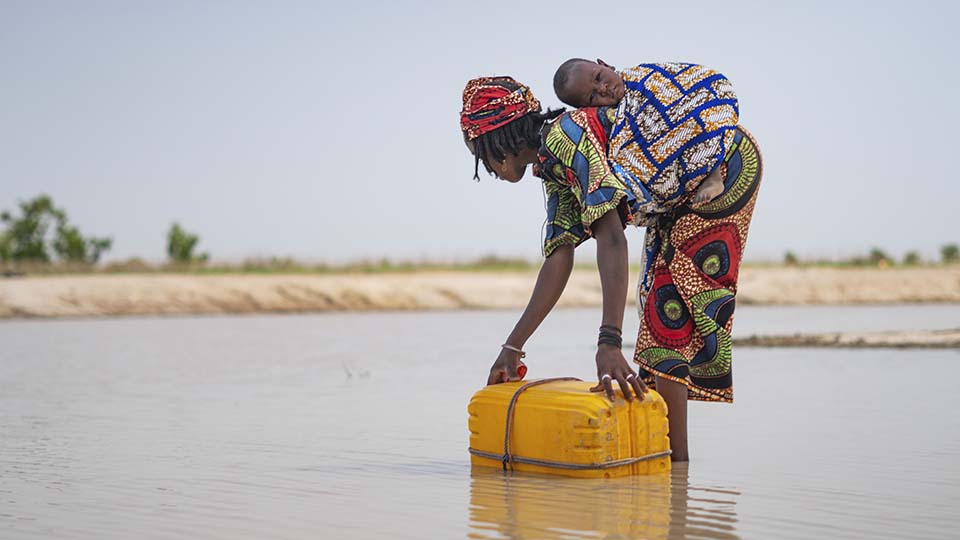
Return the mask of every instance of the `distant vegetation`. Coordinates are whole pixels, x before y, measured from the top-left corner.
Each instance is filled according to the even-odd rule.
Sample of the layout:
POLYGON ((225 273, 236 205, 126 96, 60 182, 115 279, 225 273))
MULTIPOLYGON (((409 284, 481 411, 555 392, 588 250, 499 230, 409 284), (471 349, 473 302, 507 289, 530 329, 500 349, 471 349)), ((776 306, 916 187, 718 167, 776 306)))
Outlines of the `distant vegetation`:
POLYGON ((167 253, 171 262, 182 265, 199 264, 203 264, 207 262, 209 258, 209 253, 198 254, 194 254, 194 250, 199 242, 199 237, 195 234, 190 233, 181 228, 179 224, 174 222, 167 234, 167 253))
POLYGON ((897 260, 878 247, 874 247, 865 255, 858 255, 846 259, 832 260, 815 259, 811 260, 801 260, 796 254, 791 251, 786 252, 783 259, 783 264, 790 266, 837 266, 870 267, 915 266, 927 264, 953 264, 960 263, 960 247, 956 244, 949 244, 941 247, 940 252, 941 256, 939 261, 925 261, 917 251, 913 250, 906 252, 901 260, 897 260))
MULTIPOLYGON (((185 272, 196 273, 368 273, 434 271, 521 271, 537 269, 539 261, 488 255, 467 262, 407 261, 394 261, 387 259, 364 260, 341 264, 307 263, 288 258, 271 257, 250 259, 237 263, 210 263, 210 253, 196 251, 201 241, 199 235, 185 229, 177 222, 172 223, 166 235, 167 261, 160 263, 151 263, 137 257, 100 265, 101 258, 112 247, 112 238, 84 236, 77 226, 70 223, 65 211, 55 205, 49 196, 41 195, 19 204, 15 211, 0 211, 0 274, 14 275, 26 273, 37 274, 82 273, 90 272, 113 273, 185 272)), ((926 260, 916 251, 907 251, 899 261, 879 247, 872 248, 865 254, 839 260, 803 259, 792 251, 785 252, 782 263, 789 266, 885 267, 933 264, 960 264, 960 248, 956 243, 941 246, 939 261, 926 260)), ((591 263, 579 263, 577 267, 591 267, 591 263)), ((631 272, 640 271, 639 265, 632 265, 631 272)))
POLYGON ((373 260, 362 260, 339 264, 311 263, 301 261, 288 257, 250 258, 237 263, 208 263, 201 266, 192 265, 168 265, 152 267, 137 259, 107 265, 102 268, 106 272, 139 272, 186 271, 193 273, 215 274, 236 273, 269 274, 322 274, 345 273, 397 273, 427 271, 518 271, 536 269, 538 265, 524 259, 504 258, 493 256, 485 256, 477 259, 463 262, 415 261, 395 261, 385 258, 373 260))
POLYGON ((474 260, 459 262, 417 261, 392 261, 388 259, 364 260, 340 264, 308 263, 289 258, 250 258, 237 263, 220 263, 202 262, 182 263, 170 262, 154 264, 137 257, 94 266, 83 266, 52 263, 36 264, 21 264, 16 266, 16 274, 53 274, 94 273, 114 274, 127 273, 169 273, 214 274, 277 274, 402 273, 432 271, 477 271, 490 272, 535 270, 540 265, 526 260, 487 256, 474 260))
POLYGON ((14 212, 6 210, 0 211, 0 266, 3 274, 36 273, 64 273, 104 271, 119 267, 126 271, 151 271, 191 269, 204 265, 210 257, 208 253, 196 254, 195 250, 199 241, 198 236, 185 230, 177 223, 173 223, 167 235, 167 249, 169 263, 165 265, 151 265, 136 257, 123 263, 112 263, 102 268, 97 267, 101 258, 112 246, 112 238, 88 237, 83 235, 77 226, 70 223, 65 210, 56 206, 49 196, 42 195, 20 203, 14 212))
POLYGON ((956 244, 949 244, 941 248, 941 255, 943 263, 953 263, 960 262, 960 247, 956 244))
POLYGON ((918 252, 914 251, 908 251, 904 256, 902 262, 904 265, 911 266, 915 266, 923 263, 922 259, 918 252))
POLYGON ((112 242, 111 238, 85 237, 76 226, 70 224, 65 211, 56 207, 50 197, 41 195, 33 199, 19 203, 19 213, 12 213, 5 210, 0 213, 0 222, 3 226, 0 236, 0 261, 7 263, 50 263, 56 261, 69 264, 94 265, 99 261, 102 255, 110 249, 112 242))

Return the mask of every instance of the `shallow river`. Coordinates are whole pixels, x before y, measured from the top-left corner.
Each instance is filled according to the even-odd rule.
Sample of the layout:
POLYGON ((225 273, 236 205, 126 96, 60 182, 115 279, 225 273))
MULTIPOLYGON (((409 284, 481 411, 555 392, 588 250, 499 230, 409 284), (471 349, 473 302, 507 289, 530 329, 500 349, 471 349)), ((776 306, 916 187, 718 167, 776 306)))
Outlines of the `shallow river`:
MULTIPOLYGON (((668 475, 610 480, 568 480, 470 469, 467 447, 466 403, 479 387, 517 313, 494 311, 54 321, 6 321, 0 327, 0 538, 284 538, 307 539, 396 538, 957 538, 960 532, 960 412, 960 350, 736 349, 734 364, 736 404, 690 404, 691 462, 668 475)), ((738 310, 736 334, 960 327, 960 306, 790 308, 745 306, 738 310)), ((598 310, 556 311, 528 345, 529 378, 569 375, 591 378, 598 310)), ((626 326, 635 333, 637 316, 631 313, 626 326)))

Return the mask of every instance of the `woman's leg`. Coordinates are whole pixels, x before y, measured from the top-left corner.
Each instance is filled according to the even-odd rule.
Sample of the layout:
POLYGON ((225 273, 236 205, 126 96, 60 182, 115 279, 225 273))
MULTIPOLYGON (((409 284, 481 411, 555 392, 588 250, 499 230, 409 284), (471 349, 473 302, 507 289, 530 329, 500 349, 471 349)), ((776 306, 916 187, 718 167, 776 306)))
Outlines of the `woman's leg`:
POLYGON ((689 461, 687 437, 687 404, 688 390, 686 385, 661 377, 656 377, 656 390, 664 399, 667 405, 668 411, 669 437, 672 454, 671 457, 672 461, 689 461))

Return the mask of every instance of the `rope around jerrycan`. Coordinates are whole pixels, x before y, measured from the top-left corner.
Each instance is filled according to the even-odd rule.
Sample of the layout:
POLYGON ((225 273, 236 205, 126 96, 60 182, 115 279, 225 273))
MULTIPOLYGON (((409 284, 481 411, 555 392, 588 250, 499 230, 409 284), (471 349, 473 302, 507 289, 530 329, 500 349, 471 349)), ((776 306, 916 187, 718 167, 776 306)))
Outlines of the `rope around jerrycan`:
POLYGON ((529 388, 553 382, 568 381, 583 381, 574 377, 559 377, 528 382, 517 388, 508 405, 506 415, 504 445, 503 454, 498 454, 480 451, 473 448, 468 448, 471 455, 501 461, 504 473, 513 469, 513 463, 528 464, 568 470, 601 470, 623 466, 671 455, 671 449, 643 456, 592 464, 583 464, 553 461, 515 456, 510 453, 510 436, 512 432, 513 417, 516 404, 521 393, 529 388))

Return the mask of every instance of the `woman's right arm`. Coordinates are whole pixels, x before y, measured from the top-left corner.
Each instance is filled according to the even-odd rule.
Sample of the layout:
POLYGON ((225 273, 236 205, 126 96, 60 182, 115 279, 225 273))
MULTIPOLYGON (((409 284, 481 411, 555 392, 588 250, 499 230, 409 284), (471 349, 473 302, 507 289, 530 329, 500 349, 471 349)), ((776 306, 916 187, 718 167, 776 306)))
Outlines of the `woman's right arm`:
MULTIPOLYGON (((553 308, 564 290, 572 271, 574 259, 574 245, 559 245, 545 260, 541 268, 531 297, 524 312, 505 342, 515 348, 522 349, 526 342, 553 308)), ((490 370, 487 384, 494 384, 521 379, 517 371, 520 359, 520 353, 502 347, 499 355, 490 370)))

